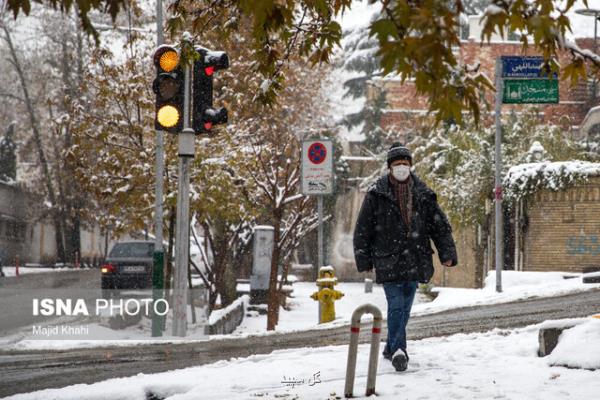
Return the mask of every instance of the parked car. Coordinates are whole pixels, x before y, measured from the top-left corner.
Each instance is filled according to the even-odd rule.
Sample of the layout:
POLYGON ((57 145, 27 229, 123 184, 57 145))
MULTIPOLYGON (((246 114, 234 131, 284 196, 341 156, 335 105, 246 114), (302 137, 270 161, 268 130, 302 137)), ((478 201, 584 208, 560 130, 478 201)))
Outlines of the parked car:
POLYGON ((126 241, 122 242, 117 242, 110 251, 105 263, 101 268, 101 289, 123 289, 152 288, 152 282, 153 257, 154 247, 154 242, 150 241, 126 241))

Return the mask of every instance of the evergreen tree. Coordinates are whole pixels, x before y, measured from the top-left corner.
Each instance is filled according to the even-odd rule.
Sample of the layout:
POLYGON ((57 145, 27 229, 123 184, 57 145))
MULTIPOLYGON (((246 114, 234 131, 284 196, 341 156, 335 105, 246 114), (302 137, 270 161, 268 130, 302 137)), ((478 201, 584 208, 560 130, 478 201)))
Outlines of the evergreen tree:
MULTIPOLYGON (((423 178, 436 192, 453 225, 467 225, 483 222, 485 217, 485 200, 492 200, 494 181, 494 127, 478 127, 471 121, 463 126, 456 125, 434 129, 423 129, 408 146, 413 150, 414 164, 419 176, 423 178)), ((542 158, 560 161, 580 158, 584 156, 574 142, 568 139, 559 127, 542 125, 538 114, 534 109, 522 115, 512 113, 503 118, 502 150, 503 168, 502 174, 504 177, 510 167, 528 161, 528 153, 535 142, 544 149, 542 158)))
POLYGON ((370 35, 368 26, 359 26, 344 33, 343 45, 345 56, 343 61, 342 68, 353 75, 342 84, 345 90, 344 98, 360 99, 364 100, 364 106, 357 112, 346 114, 343 121, 348 130, 359 130, 365 137, 363 150, 367 155, 376 154, 384 150, 386 139, 389 133, 381 128, 381 117, 384 109, 388 107, 386 90, 380 85, 375 85, 374 80, 382 76, 380 64, 380 59, 377 55, 377 41, 370 35))

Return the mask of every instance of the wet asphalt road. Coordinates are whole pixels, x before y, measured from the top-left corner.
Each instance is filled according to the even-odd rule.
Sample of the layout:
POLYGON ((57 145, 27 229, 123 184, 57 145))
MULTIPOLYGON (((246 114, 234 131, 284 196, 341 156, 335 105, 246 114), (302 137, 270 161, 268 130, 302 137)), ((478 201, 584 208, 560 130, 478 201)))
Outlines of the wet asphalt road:
MULTIPOLYGON (((206 364, 235 357, 243 357, 255 354, 265 354, 279 349, 347 344, 349 340, 349 326, 336 328, 235 339, 211 340, 203 342, 179 344, 155 344, 130 347, 112 347, 63 351, 0 351, 0 396, 83 383, 90 383, 111 378, 135 375, 139 373, 152 373, 206 364)), ((412 317, 409 323, 408 334, 410 340, 461 333, 485 331, 496 328, 513 328, 541 322, 548 319, 583 317, 600 312, 600 288, 584 292, 549 298, 534 298, 519 302, 457 309, 434 314, 412 317)), ((361 342, 368 342, 368 330, 366 324, 361 331, 361 342)), ((384 329, 382 337, 386 334, 384 329)))
POLYGON ((19 328, 50 319, 32 315, 32 298, 53 298, 62 297, 66 294, 70 294, 79 298, 92 299, 101 296, 100 285, 100 269, 83 269, 82 270, 62 271, 45 273, 25 274, 18 277, 6 277, 0 279, 0 337, 4 337, 18 330, 19 328))

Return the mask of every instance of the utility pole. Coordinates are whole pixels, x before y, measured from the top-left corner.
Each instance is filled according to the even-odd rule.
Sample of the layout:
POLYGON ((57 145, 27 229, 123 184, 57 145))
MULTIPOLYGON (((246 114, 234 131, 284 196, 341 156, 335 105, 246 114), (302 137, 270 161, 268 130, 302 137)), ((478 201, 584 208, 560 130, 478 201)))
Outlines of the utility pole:
MULTIPOLYGON (((190 166, 194 156, 196 134, 211 134, 212 126, 228 122, 226 108, 213 109, 212 104, 212 75, 216 70, 228 68, 229 64, 227 53, 220 51, 213 51, 200 47, 192 49, 200 54, 200 59, 192 64, 190 57, 181 57, 193 47, 191 34, 185 32, 180 46, 159 45, 154 53, 153 60, 156 67, 156 75, 152 87, 156 95, 156 103, 155 126, 157 130, 157 161, 156 229, 157 233, 157 249, 162 250, 162 151, 162 131, 177 134, 179 166, 176 226, 176 253, 172 299, 173 320, 172 331, 174 336, 186 336, 187 326, 187 319, 190 230, 189 221, 190 166), (195 130, 192 126, 192 74, 194 74, 194 107, 193 117, 195 130)), ((163 287, 162 268, 164 262, 164 256, 155 258, 155 275, 154 287, 163 287)), ((160 336, 158 322, 153 321, 153 335, 160 336)))
POLYGON ((183 131, 178 134, 179 177, 178 185, 176 229, 176 253, 173 292, 173 336, 186 337, 187 329, 187 315, 188 293, 187 279, 189 259, 189 191, 190 179, 189 168, 194 156, 195 146, 195 135, 190 126, 190 98, 191 66, 186 62, 184 66, 184 108, 183 131))
POLYGON ((503 91, 502 62, 499 56, 496 60, 496 88, 495 111, 495 205, 495 256, 496 278, 496 292, 502 292, 503 242, 502 193, 501 170, 502 166, 501 153, 501 138, 502 132, 501 117, 501 113, 503 97, 503 91))
MULTIPOLYGON (((160 129, 156 129, 156 138, 155 193, 155 220, 154 224, 155 244, 153 258, 153 300, 155 303, 164 296, 164 260, 163 237, 163 207, 162 202, 163 196, 164 156, 164 146, 163 131, 160 129)), ((157 47, 161 46, 164 42, 162 10, 162 0, 157 0, 156 8, 157 32, 157 47)), ((164 317, 154 314, 152 318, 152 336, 157 337, 162 336, 164 321, 164 317)))

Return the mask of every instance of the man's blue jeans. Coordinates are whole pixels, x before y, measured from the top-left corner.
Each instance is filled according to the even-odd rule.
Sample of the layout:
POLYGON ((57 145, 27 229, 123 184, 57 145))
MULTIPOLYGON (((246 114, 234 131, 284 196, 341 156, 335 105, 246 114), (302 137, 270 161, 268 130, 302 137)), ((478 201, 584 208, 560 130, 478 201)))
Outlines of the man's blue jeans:
POLYGON ((388 337, 385 352, 393 355, 399 348, 406 352, 406 328, 410 315, 412 305, 418 284, 416 281, 407 281, 405 282, 391 282, 383 284, 388 306, 387 317, 387 321, 388 337))

